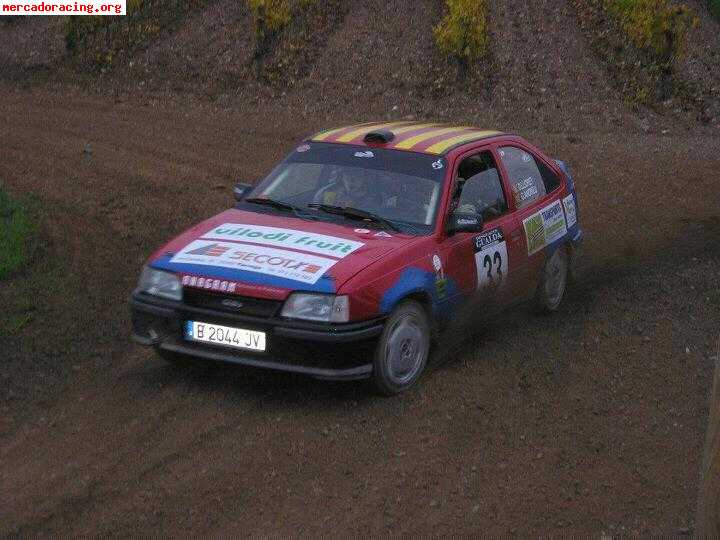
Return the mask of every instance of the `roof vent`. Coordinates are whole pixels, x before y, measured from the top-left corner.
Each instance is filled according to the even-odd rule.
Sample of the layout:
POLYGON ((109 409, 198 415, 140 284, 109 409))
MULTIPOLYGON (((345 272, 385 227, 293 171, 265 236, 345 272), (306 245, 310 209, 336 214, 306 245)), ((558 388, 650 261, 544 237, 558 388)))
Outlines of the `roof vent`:
POLYGON ((364 138, 364 142, 369 143, 386 144, 392 141, 395 137, 394 133, 390 131, 385 129, 374 131, 369 132, 364 138))

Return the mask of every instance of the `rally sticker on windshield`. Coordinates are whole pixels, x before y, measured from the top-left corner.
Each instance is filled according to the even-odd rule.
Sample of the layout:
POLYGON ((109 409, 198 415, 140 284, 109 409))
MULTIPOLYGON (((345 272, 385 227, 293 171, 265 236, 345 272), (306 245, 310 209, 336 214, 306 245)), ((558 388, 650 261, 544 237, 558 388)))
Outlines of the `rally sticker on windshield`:
POLYGON ((240 245, 235 243, 217 242, 201 240, 197 240, 192 242, 172 258, 170 262, 228 268, 273 276, 309 284, 315 284, 338 260, 263 246, 240 245))
POLYGON ((290 229, 253 225, 227 223, 214 228, 203 235, 203 239, 231 240, 242 242, 249 242, 271 246, 295 249, 338 258, 342 258, 362 247, 364 243, 337 237, 290 229))
POLYGON ((523 224, 527 241, 528 254, 531 255, 567 235, 567 227, 562 205, 560 201, 555 202, 543 208, 536 213, 523 220, 523 224))

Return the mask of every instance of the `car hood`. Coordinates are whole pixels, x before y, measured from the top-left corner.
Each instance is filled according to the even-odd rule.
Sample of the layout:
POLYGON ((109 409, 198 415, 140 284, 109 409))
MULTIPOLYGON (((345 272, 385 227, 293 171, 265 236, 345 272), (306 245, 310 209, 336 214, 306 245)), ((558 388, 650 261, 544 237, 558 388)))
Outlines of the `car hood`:
POLYGON ((150 266, 180 274, 184 286, 234 294, 283 299, 293 290, 299 290, 334 293, 348 280, 359 272, 390 252, 416 241, 417 237, 394 232, 366 228, 351 221, 341 224, 307 220, 283 215, 258 213, 231 209, 199 224, 174 239, 155 253, 149 262, 150 266))

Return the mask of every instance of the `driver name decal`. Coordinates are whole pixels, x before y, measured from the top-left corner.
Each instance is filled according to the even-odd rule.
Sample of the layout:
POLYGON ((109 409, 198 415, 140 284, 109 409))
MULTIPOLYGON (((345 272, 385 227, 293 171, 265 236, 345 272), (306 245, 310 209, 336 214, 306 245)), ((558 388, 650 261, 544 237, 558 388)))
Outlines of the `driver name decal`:
POLYGON ((203 239, 229 240, 242 242, 243 241, 272 246, 295 249, 338 258, 342 258, 362 247, 364 243, 337 237, 290 229, 253 225, 226 223, 209 231, 202 236, 203 239))
POLYGON ((322 276, 328 270, 335 264, 337 260, 262 246, 254 246, 197 240, 192 242, 172 258, 170 262, 197 265, 220 267, 263 274, 314 285, 322 276))

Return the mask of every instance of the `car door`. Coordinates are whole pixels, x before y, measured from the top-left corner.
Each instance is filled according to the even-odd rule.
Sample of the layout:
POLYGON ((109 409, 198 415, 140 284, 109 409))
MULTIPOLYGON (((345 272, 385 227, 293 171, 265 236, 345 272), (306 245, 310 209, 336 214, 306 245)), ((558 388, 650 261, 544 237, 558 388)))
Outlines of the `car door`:
POLYGON ((497 149, 500 160, 501 170, 511 197, 509 202, 521 230, 522 244, 527 263, 522 274, 518 275, 518 292, 524 297, 533 293, 545 261, 547 249, 563 239, 567 232, 566 221, 560 198, 562 190, 561 179, 541 158, 528 148, 514 142, 501 146, 497 149))
POLYGON ((523 267, 527 262, 521 224, 513 214, 508 204, 507 192, 497 165, 497 155, 490 145, 462 155, 456 160, 453 185, 446 219, 452 211, 482 215, 484 224, 482 232, 446 234, 441 244, 441 251, 447 277, 456 283, 464 297, 478 296, 482 299, 504 302, 518 296, 518 275, 523 274, 523 267))

